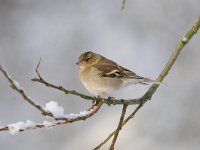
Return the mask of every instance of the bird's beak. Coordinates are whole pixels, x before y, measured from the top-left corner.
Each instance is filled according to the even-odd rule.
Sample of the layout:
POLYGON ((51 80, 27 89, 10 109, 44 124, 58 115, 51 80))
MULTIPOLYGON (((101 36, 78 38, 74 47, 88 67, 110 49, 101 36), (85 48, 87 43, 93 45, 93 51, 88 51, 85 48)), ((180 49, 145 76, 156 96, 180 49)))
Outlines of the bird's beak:
POLYGON ((80 61, 76 62, 76 66, 77 65, 81 64, 78 62, 80 61))

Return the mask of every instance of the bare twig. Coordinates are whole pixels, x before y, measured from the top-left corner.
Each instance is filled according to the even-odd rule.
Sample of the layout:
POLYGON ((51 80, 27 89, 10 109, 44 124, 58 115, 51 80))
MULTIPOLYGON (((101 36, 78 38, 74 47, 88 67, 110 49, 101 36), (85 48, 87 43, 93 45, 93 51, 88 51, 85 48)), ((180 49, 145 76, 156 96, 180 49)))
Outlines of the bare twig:
POLYGON ((110 146, 109 150, 114 150, 114 148, 117 138, 122 127, 123 121, 126 113, 127 107, 129 105, 124 104, 126 105, 123 105, 122 111, 119 123, 118 122, 118 127, 117 128, 112 142, 110 146))
MULTIPOLYGON (((181 51, 184 47, 197 32, 200 26, 200 17, 198 17, 198 18, 192 27, 185 35, 181 40, 180 39, 176 48, 172 54, 170 58, 165 66, 165 67, 157 78, 156 80, 162 82, 163 80, 167 75, 169 71, 173 65, 179 55, 181 51)), ((123 127, 130 119, 134 117, 137 111, 146 103, 148 99, 150 99, 155 92, 159 86, 158 84, 153 84, 144 95, 144 96, 139 99, 141 103, 138 106, 131 115, 126 118, 122 125, 123 127)), ((102 146, 118 131, 116 130, 111 133, 110 133, 108 137, 95 148, 95 150, 99 149, 102 146)))
MULTIPOLYGON (((85 100, 96 101, 101 100, 98 97, 86 95, 82 93, 78 92, 75 90, 70 90, 66 89, 62 86, 58 86, 53 84, 46 81, 42 78, 43 79, 38 78, 35 78, 31 79, 32 81, 41 83, 48 87, 56 89, 65 93, 65 94, 69 94, 81 97, 82 98, 85 100)), ((109 98, 105 98, 104 101, 105 104, 112 105, 110 104, 115 105, 124 105, 122 104, 133 105, 140 104, 140 100, 139 98, 133 99, 117 99, 109 98)))
MULTIPOLYGON (((107 138, 94 148, 93 150, 97 150, 101 148, 107 141, 108 143, 108 141, 117 131, 117 129, 115 130, 109 134, 107 138)), ((138 105, 132 114, 130 115, 123 121, 122 126, 122 127, 132 118, 133 118, 136 113, 142 106, 143 105, 138 105)))
POLYGON ((41 58, 40 58, 36 68, 35 70, 39 78, 39 79, 43 79, 42 78, 39 73, 38 70, 39 67, 41 62, 41 58))
POLYGON ((19 84, 17 81, 13 80, 3 67, 0 65, 0 72, 1 70, 3 74, 6 78, 10 84, 10 87, 19 93, 23 98, 23 99, 36 108, 40 111, 43 115, 52 117, 52 114, 48 112, 45 111, 41 106, 37 104, 28 96, 27 95, 25 91, 23 89, 19 84))
POLYGON ((122 4, 121 9, 122 10, 125 8, 125 4, 126 0, 122 0, 122 4))

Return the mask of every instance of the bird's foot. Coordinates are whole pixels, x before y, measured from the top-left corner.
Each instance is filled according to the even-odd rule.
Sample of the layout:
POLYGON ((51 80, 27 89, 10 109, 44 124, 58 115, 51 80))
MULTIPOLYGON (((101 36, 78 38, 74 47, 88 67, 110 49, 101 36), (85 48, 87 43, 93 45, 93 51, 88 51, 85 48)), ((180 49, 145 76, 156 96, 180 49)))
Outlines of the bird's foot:
POLYGON ((112 105, 115 99, 114 97, 108 97, 107 101, 108 99, 108 104, 110 107, 111 103, 112 105))
POLYGON ((97 104, 101 101, 104 101, 104 98, 98 95, 99 96, 94 97, 94 100, 92 102, 93 104, 97 104))

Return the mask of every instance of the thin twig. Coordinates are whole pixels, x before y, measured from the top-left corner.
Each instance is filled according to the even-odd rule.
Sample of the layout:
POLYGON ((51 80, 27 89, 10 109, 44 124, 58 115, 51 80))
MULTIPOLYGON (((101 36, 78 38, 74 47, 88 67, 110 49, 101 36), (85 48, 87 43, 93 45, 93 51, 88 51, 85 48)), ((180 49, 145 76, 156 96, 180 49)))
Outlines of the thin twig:
POLYGON ((123 105, 122 111, 119 123, 118 122, 118 127, 117 128, 112 142, 110 146, 109 150, 114 150, 114 148, 117 138, 122 127, 123 122, 126 112, 128 105, 123 105))
MULTIPOLYGON (((162 82, 164 78, 165 78, 176 60, 179 55, 181 51, 184 47, 197 32, 200 26, 200 17, 198 17, 198 18, 192 27, 185 35, 181 40, 180 39, 176 48, 172 54, 170 58, 165 66, 165 67, 156 80, 162 82)), ((141 102, 131 115, 127 117, 124 121, 122 125, 123 126, 132 118, 133 118, 138 110, 146 103, 148 99, 150 99, 155 92, 159 86, 158 84, 153 84, 144 95, 144 96, 140 98, 140 102, 141 102)), ((116 130, 111 133, 110 133, 108 137, 95 148, 95 150, 99 149, 102 146, 116 133, 116 130)))
MULTIPOLYGON (((77 90, 70 90, 66 89, 62 86, 58 86, 53 84, 46 81, 42 78, 43 79, 36 78, 32 78, 34 79, 30 79, 34 82, 38 82, 43 84, 48 87, 56 89, 65 93, 65 94, 69 94, 73 95, 78 96, 85 100, 96 101, 100 100, 99 99, 98 97, 92 96, 87 95, 76 91, 77 90)), ((104 101, 105 104, 110 105, 124 105, 122 104, 133 105, 140 104, 140 98, 132 99, 119 99, 109 98, 105 98, 104 101)))
POLYGON ((125 8, 125 4, 126 0, 122 0, 122 4, 121 9, 122 10, 125 8))
POLYGON ((42 78, 39 73, 38 70, 39 67, 41 62, 41 58, 40 58, 35 70, 39 78, 39 79, 43 79, 42 78))
POLYGON ((23 98, 23 99, 36 108, 40 111, 43 115, 52 117, 53 115, 50 113, 45 111, 41 106, 37 104, 28 96, 27 95, 25 91, 24 92, 23 88, 18 85, 15 84, 19 84, 19 83, 12 79, 10 76, 2 66, 0 64, 0 72, 1 70, 3 74, 6 78, 10 84, 10 87, 19 93, 23 98))
MULTIPOLYGON (((117 131, 117 129, 115 130, 109 134, 107 138, 94 148, 93 150, 97 150, 101 148, 107 141, 108 143, 108 141, 117 131)), ((133 118, 136 113, 142 106, 143 105, 138 105, 132 114, 130 115, 123 121, 122 126, 122 127, 132 118, 133 118)))

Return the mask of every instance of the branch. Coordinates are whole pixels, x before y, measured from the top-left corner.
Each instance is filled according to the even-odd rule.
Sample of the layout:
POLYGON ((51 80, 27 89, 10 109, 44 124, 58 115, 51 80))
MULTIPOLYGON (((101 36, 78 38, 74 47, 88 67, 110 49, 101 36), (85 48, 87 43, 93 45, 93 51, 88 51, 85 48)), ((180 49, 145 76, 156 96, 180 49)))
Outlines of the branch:
POLYGON ((98 112, 98 111, 102 105, 103 104, 102 101, 100 101, 90 107, 87 111, 82 112, 79 114, 74 114, 64 115, 69 117, 57 118, 53 118, 56 120, 52 122, 43 121, 45 122, 41 123, 35 123, 33 122, 31 126, 29 124, 27 127, 27 123, 19 122, 5 126, 5 127, 0 126, 0 132, 3 131, 8 131, 12 134, 17 134, 15 133, 21 132, 32 129, 44 128, 48 128, 60 125, 71 123, 78 121, 85 120, 89 118, 94 115, 94 114, 98 112))
POLYGON ((0 72, 1 70, 3 74, 6 78, 10 84, 10 87, 14 90, 18 92, 23 98, 25 101, 26 101, 41 112, 43 115, 52 117, 52 114, 45 111, 41 106, 37 104, 32 100, 31 99, 26 93, 17 81, 13 80, 11 77, 1 65, 0 66, 0 72))
MULTIPOLYGON (((52 124, 51 122, 51 127, 58 125, 64 124, 71 123, 76 121, 85 120, 93 115, 99 110, 103 103, 103 100, 101 99, 94 104, 86 111, 80 112, 80 114, 72 114, 72 113, 68 115, 66 114, 61 114, 61 117, 58 117, 54 115, 57 112, 53 112, 57 109, 60 109, 60 107, 63 111, 64 113, 64 109, 61 107, 56 106, 57 107, 56 109, 54 105, 54 110, 52 111, 48 111, 47 108, 44 108, 34 102, 26 93, 17 81, 13 80, 11 77, 1 65, 0 66, 0 70, 6 78, 10 84, 10 87, 14 90, 18 92, 23 98, 26 101, 41 112, 44 116, 48 116, 53 118, 55 120, 52 124)), ((10 131, 10 130, 18 128, 19 132, 20 132, 31 129, 42 128, 47 127, 43 124, 39 123, 34 123, 34 126, 32 127, 28 126, 26 127, 25 123, 21 122, 19 122, 11 125, 15 125, 11 129, 9 125, 4 127, 0 126, 0 131, 10 131), (20 128, 19 126, 20 124, 20 128)))
MULTIPOLYGON (((92 105, 92 107, 91 107, 86 111, 80 113, 80 115, 75 114, 75 115, 76 116, 71 118, 69 114, 69 117, 54 118, 57 120, 63 120, 67 122, 67 123, 71 123, 76 121, 85 120, 88 118, 89 118, 93 115, 98 112, 98 111, 102 105, 103 104, 103 100, 101 100, 92 105)), ((66 114, 65 116, 67 116, 66 114)))
MULTIPOLYGON (((41 59, 40 59, 38 64, 36 68, 36 72, 38 77, 31 79, 33 82, 37 82, 43 84, 48 87, 59 90, 60 91, 66 93, 64 94, 69 94, 73 95, 78 96, 85 100, 98 101, 101 99, 98 97, 86 95, 82 93, 78 92, 75 90, 70 90, 66 89, 62 86, 58 86, 48 82, 40 75, 39 70, 38 71, 41 61, 41 59)), ((139 98, 137 99, 116 99, 112 97, 108 97, 110 98, 105 98, 103 102, 104 103, 108 105, 120 105, 124 104, 129 105, 133 105, 140 104, 140 100, 139 98)))
POLYGON ((114 136, 113 140, 109 149, 110 150, 114 150, 114 146, 116 142, 118 135, 122 127, 123 122, 125 115, 128 105, 123 105, 122 111, 119 123, 114 136))
MULTIPOLYGON (((170 58, 165 67, 161 73, 156 80, 160 82, 162 82, 165 77, 168 73, 178 56, 183 47, 187 44, 194 34, 196 34, 199 28, 199 19, 200 21, 199 17, 191 29, 185 35, 179 42, 176 49, 170 58)), ((104 99, 104 103, 110 105, 124 105, 122 104, 131 105, 135 105, 143 103, 151 99, 151 97, 156 90, 159 86, 159 84, 153 84, 149 89, 141 98, 131 99, 120 99, 110 98, 104 99)), ((34 82, 38 82, 43 84, 48 87, 56 89, 65 93, 66 94, 70 94, 81 97, 82 98, 85 100, 99 101, 98 100, 100 99, 98 97, 90 96, 84 94, 76 91, 74 90, 70 90, 63 88, 65 87, 55 85, 44 80, 39 73, 38 69, 40 64, 40 61, 38 65, 37 64, 36 72, 38 76, 38 77, 31 79, 34 82)))
MULTIPOLYGON (((156 80, 160 82, 162 82, 164 78, 165 78, 176 60, 179 55, 181 51, 184 47, 197 32, 200 26, 200 17, 198 17, 198 18, 192 27, 185 35, 181 40, 180 39, 176 48, 172 54, 170 58, 165 66, 165 67, 157 78, 156 80)), ((148 99, 150 99, 155 92, 159 86, 159 84, 153 84, 144 95, 144 96, 139 99, 140 103, 131 115, 127 117, 124 121, 122 125, 123 126, 132 118, 133 118, 139 109, 146 103, 148 99)), ((110 133, 108 137, 95 148, 93 149, 97 150, 98 149, 106 143, 117 131, 117 129, 110 133)))
MULTIPOLYGON (((98 97, 92 96, 87 95, 79 92, 75 90, 70 90, 63 88, 65 87, 55 85, 46 81, 42 78, 41 79, 39 78, 32 78, 34 79, 30 79, 34 82, 38 82, 43 84, 48 87, 56 89, 65 93, 65 94, 69 94, 73 95, 78 96, 85 100, 96 101, 101 100, 98 97)), ((131 105, 135 105, 140 104, 140 100, 139 98, 137 99, 117 99, 110 97, 109 98, 105 98, 103 103, 104 103, 108 105, 124 105, 122 104, 131 105)))
POLYGON ((25 131, 30 130, 38 129, 43 128, 50 128, 58 125, 67 124, 65 123, 67 122, 63 121, 58 120, 58 121, 51 122, 45 121, 42 123, 34 123, 33 121, 31 126, 27 126, 27 124, 28 120, 26 123, 22 122, 18 122, 13 124, 8 125, 4 127, 0 127, 0 132, 3 131, 8 131, 12 134, 16 134, 16 133, 25 131), (16 126, 18 126, 18 130, 17 128, 16 126))
MULTIPOLYGON (((97 150, 101 148, 106 142, 108 142, 109 139, 115 134, 116 134, 117 130, 118 129, 115 130, 109 134, 107 138, 94 148, 93 150, 97 150)), ((134 117, 134 116, 137 112, 142 106, 143 105, 138 105, 132 114, 130 115, 123 121, 122 126, 123 127, 130 119, 134 117)))
MULTIPOLYGON (((8 74, 4 68, 0 65, 0 70, 6 78, 10 84, 11 88, 18 92, 23 98, 26 101, 41 112, 44 116, 49 116, 56 120, 52 122, 51 126, 54 126, 62 124, 70 123, 81 120, 85 120, 93 115, 99 110, 103 103, 105 103, 109 105, 111 104, 115 105, 116 104, 124 104, 123 108, 119 123, 117 129, 110 134, 102 143, 94 149, 98 149, 103 145, 114 135, 114 136, 110 149, 114 149, 115 144, 120 130, 130 119, 134 117, 137 112, 142 108, 147 101, 151 99, 152 96, 155 92, 159 86, 158 84, 153 84, 148 90, 141 98, 135 99, 127 99, 129 100, 122 99, 118 99, 110 98, 103 100, 97 97, 94 97, 83 94, 78 92, 74 90, 68 90, 64 88, 61 86, 57 86, 47 82, 41 77, 38 70, 41 60, 41 58, 36 68, 36 72, 39 78, 35 78, 31 80, 37 82, 38 82, 43 84, 49 87, 65 92, 65 94, 72 94, 83 98, 84 99, 91 100, 95 100, 96 102, 88 111, 84 111, 84 113, 76 114, 72 114, 76 116, 71 117, 70 115, 68 116, 63 114, 61 117, 55 117, 53 112, 49 111, 48 111, 39 105, 34 102, 25 92, 18 82, 12 79, 8 74), (134 104, 139 104, 133 112, 132 114, 131 114, 124 120, 125 115, 126 111, 128 105, 132 105, 134 104)), ((165 67, 156 80, 161 83, 163 80, 167 75, 180 53, 183 48, 197 32, 200 26, 200 17, 199 17, 193 26, 178 43, 178 44, 172 55, 168 61, 165 67)), ((0 126, 0 131, 9 131, 14 129, 12 128, 16 129, 16 124, 18 128, 19 132, 24 131, 30 129, 42 128, 46 127, 45 123, 34 123, 34 126, 28 126, 26 122, 26 124, 22 122, 17 122, 19 123, 13 124, 15 125, 11 124, 7 126, 3 127, 0 126)), ((126 0, 123 0, 123 6, 125 2, 125 1, 126 0)))

